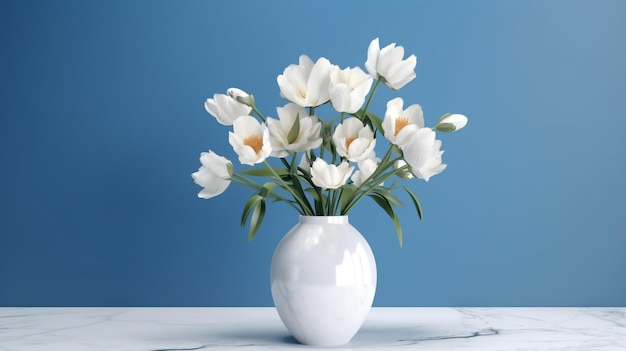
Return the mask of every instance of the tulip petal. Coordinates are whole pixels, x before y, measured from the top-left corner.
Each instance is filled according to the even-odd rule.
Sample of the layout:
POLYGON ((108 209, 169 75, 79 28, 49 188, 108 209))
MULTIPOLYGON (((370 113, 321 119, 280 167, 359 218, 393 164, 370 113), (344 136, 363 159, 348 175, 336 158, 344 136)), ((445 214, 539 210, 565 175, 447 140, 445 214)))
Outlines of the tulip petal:
POLYGON ((371 41, 368 47, 367 58, 365 65, 365 67, 370 75, 375 79, 378 79, 379 77, 377 70, 378 60, 380 52, 379 42, 379 38, 375 38, 375 39, 371 41))

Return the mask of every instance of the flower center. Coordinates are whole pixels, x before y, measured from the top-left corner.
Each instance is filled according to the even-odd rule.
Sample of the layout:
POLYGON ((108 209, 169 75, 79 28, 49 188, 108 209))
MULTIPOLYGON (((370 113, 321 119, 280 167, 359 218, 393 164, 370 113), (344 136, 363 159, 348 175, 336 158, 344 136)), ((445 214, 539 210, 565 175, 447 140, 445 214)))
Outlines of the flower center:
POLYGON ((358 138, 356 137, 350 137, 346 138, 345 145, 346 143, 346 149, 349 149, 350 144, 355 140, 358 138))
POLYGON ((404 118, 400 117, 395 120, 395 127, 394 136, 398 136, 397 135, 401 130, 403 128, 409 124, 409 122, 407 118, 404 118))
POLYGON ((244 145, 249 146, 257 153, 262 149, 263 145, 263 138, 257 135, 253 135, 244 139, 243 142, 244 145))
POLYGON ((300 92, 299 95, 302 99, 306 99, 307 95, 306 92, 300 92))

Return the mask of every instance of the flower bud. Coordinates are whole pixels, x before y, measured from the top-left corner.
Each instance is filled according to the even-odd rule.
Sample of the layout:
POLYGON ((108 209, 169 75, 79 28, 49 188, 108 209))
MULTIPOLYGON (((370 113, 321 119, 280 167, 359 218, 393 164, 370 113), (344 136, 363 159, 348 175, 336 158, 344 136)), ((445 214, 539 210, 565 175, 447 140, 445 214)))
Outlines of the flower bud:
POLYGON ((435 129, 442 132, 453 132, 461 129, 466 126, 468 121, 467 117, 461 114, 449 114, 449 113, 442 116, 436 126, 435 129))
POLYGON ((255 100, 253 95, 252 94, 248 94, 245 92, 237 88, 231 88, 227 90, 227 94, 238 102, 247 106, 252 107, 255 105, 255 100))

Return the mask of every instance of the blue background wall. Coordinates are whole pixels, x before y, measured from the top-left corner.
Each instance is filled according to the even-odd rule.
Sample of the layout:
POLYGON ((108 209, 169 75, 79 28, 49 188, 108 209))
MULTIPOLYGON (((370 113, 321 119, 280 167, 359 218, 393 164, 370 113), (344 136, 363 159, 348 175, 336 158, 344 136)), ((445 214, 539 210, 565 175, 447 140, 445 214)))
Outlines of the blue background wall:
POLYGON ((275 117, 275 106, 283 106, 275 78, 303 52, 315 59, 323 55, 342 67, 364 65, 368 42, 380 36, 382 46, 395 41, 418 56, 417 78, 397 94, 383 88, 372 110, 383 115, 386 100, 396 96, 423 106, 429 125, 447 111, 467 114, 471 122, 462 132, 442 136, 448 169, 428 182, 412 183, 425 208, 425 220, 419 224, 410 205, 399 212, 405 228, 405 246, 399 249, 390 220, 370 203, 363 203, 349 217, 369 241, 378 260, 379 282, 375 306, 626 306, 626 227, 624 223, 626 127, 626 1, 452 1, 318 2, 98 1, 2 1, 0 14, 0 306, 76 305, 241 306, 272 305, 268 281, 271 255, 282 234, 295 224, 296 214, 283 205, 270 207, 263 227, 253 242, 247 243, 247 232, 238 225, 242 207, 250 192, 236 185, 214 200, 200 200, 190 174, 199 168, 199 153, 210 149, 237 161, 227 141, 227 131, 203 110, 204 99, 233 86, 255 93, 261 110, 275 117))

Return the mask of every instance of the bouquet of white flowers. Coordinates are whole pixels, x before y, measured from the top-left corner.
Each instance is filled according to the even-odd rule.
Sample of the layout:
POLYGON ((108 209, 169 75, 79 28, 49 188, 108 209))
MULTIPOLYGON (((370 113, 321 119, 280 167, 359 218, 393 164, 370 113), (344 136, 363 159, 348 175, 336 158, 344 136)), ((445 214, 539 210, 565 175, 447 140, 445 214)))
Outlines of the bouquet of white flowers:
POLYGON ((256 106, 254 96, 236 88, 228 89, 227 94, 217 94, 205 101, 205 109, 221 124, 234 127, 228 138, 241 164, 260 167, 236 172, 231 161, 210 151, 202 153, 200 159, 202 166, 192 176, 195 182, 204 188, 197 196, 207 199, 222 194, 233 181, 256 190, 244 206, 241 221, 243 227, 249 222, 249 239, 253 238, 264 218, 267 200, 286 202, 303 216, 343 216, 348 214, 360 200, 369 196, 389 215, 394 224, 400 245, 402 245, 402 230, 394 208, 403 204, 393 193, 396 189, 405 191, 413 202, 418 216, 422 218, 421 203, 412 189, 400 183, 415 178, 426 180, 447 168, 442 162, 441 141, 436 139, 436 131, 451 132, 464 128, 468 119, 462 114, 443 114, 434 127, 426 127, 421 106, 416 103, 405 108, 403 99, 398 97, 387 102, 385 115, 382 119, 369 110, 380 83, 394 90, 398 90, 415 78, 416 57, 412 55, 404 59, 404 47, 392 44, 380 49, 378 37, 370 43, 365 64, 366 73, 359 67, 341 69, 323 57, 314 62, 305 55, 300 56, 299 63, 288 66, 277 78, 281 97, 289 101, 286 105, 277 108, 277 119, 264 116, 256 106), (316 113, 315 108, 328 103, 335 112, 330 120, 323 120, 316 113), (388 149, 382 158, 376 157, 375 148, 380 134, 389 141, 388 149), (273 165, 268 162, 269 157, 278 158, 279 165, 273 165), (394 177, 397 179, 388 186, 384 183, 394 177))

